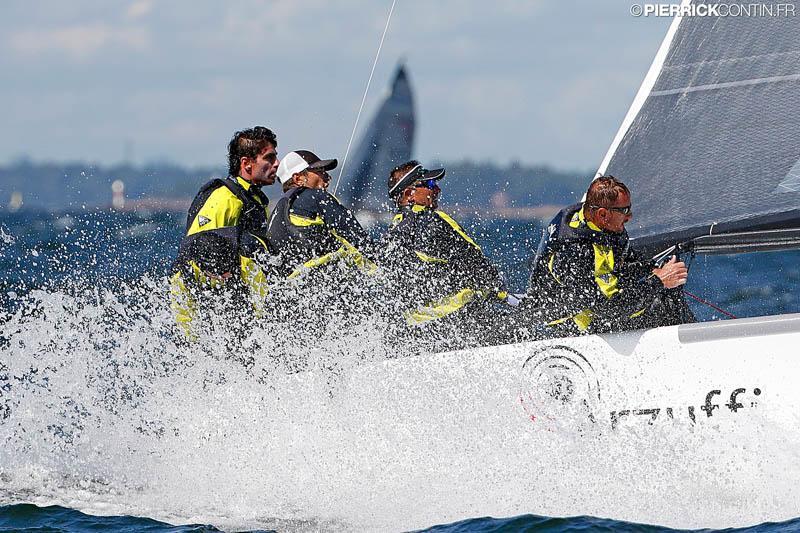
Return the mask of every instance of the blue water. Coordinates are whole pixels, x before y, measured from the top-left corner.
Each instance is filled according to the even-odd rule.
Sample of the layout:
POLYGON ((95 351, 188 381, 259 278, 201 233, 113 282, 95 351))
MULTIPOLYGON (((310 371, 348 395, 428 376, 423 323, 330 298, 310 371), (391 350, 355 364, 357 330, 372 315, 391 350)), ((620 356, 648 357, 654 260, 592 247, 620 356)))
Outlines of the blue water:
MULTIPOLYGON (((86 289, 115 291, 122 285, 146 278, 160 281, 167 272, 179 240, 184 222, 183 213, 145 213, 75 212, 66 214, 22 213, 0 215, 0 324, 4 324, 33 291, 42 290, 47 294, 74 293, 86 289)), ((693 260, 687 290, 738 317, 795 312, 800 312, 800 251, 716 257, 698 257, 693 260)), ((40 501, 34 489, 27 493, 0 494, 0 531, 219 531, 209 524, 174 526, 144 517, 128 516, 92 516, 66 507, 40 507, 26 502, 40 501)), ((501 267, 515 292, 524 292, 528 272, 527 263, 538 241, 540 228, 536 223, 524 221, 490 221, 476 219, 462 221, 488 254, 501 267)), ((479 517, 444 525, 432 525, 428 531, 447 532, 482 531, 673 531, 667 528, 589 517, 555 518, 525 515, 516 517, 494 518, 479 517)), ((800 531, 800 519, 779 523, 766 523, 747 528, 728 531, 800 531)), ((0 348, 4 357, 24 355, 7 346, 20 333, 4 327, 0 335, 0 348)), ((721 313, 705 305, 692 301, 692 308, 701 320, 715 320, 723 318, 721 313)), ((288 522, 277 530, 338 529, 333 525, 300 522, 288 522)), ((78 406, 64 400, 58 409, 75 410, 72 419, 87 418, 78 406)), ((58 446, 69 446, 72 438, 66 429, 57 428, 58 446)), ((2 381, 6 361, 0 360, 0 402, 8 391, 2 381)), ((98 350, 112 342, 112 338, 93 340, 98 350)), ((89 328, 80 335, 91 337, 103 330, 89 328)), ((13 454, 13 443, 3 442, 5 454, 13 454)), ((27 376, 35 386, 47 387, 46 381, 35 383, 36 377, 27 376)), ((7 473, 5 465, 0 462, 0 482, 7 473)), ((164 430, 145 427, 142 432, 164 430)), ((0 426, 4 414, 0 403, 0 426)))
POLYGON ((55 532, 102 531, 166 533, 215 532, 220 530, 209 525, 196 525, 174 526, 147 518, 124 516, 111 516, 101 517, 89 515, 75 510, 57 506, 40 507, 32 504, 17 504, 0 507, 0 531, 28 531, 55 532))
MULTIPOLYGON (((97 531, 171 533, 214 532, 222 531, 213 526, 196 524, 175 526, 147 518, 124 516, 92 516, 72 509, 56 506, 40 507, 29 504, 14 504, 0 507, 0 531, 59 532, 86 532, 97 531)), ((529 514, 507 518, 480 517, 431 527, 421 531, 433 533, 471 533, 556 532, 657 532, 690 531, 591 517, 548 518, 529 514)), ((725 529, 720 531, 746 533, 776 533, 800 531, 800 518, 778 523, 766 523, 750 527, 725 529)), ((276 530, 246 530, 251 532, 272 531, 276 530)), ((693 531, 715 531, 705 529, 693 531)))

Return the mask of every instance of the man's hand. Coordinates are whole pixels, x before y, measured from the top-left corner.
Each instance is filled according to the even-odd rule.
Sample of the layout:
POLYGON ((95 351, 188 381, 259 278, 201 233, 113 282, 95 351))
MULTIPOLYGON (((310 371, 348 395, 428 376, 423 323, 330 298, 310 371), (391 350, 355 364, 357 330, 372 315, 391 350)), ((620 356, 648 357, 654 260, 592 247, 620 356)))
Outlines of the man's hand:
POLYGON ((676 256, 674 256, 660 268, 653 269, 652 273, 660 279, 665 288, 672 289, 683 285, 686 283, 688 275, 688 270, 684 262, 677 260, 676 256))

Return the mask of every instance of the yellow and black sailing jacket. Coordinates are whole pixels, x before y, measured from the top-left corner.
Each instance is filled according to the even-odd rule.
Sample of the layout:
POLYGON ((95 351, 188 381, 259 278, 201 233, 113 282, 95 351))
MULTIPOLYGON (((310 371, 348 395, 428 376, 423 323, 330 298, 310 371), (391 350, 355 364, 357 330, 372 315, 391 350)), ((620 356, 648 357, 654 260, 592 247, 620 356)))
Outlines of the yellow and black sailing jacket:
POLYGON ((353 266, 368 272, 374 271, 376 267, 372 260, 374 246, 372 240, 350 211, 339 203, 337 199, 325 190, 296 187, 286 192, 276 204, 268 226, 267 239, 280 258, 281 272, 286 278, 296 278, 306 271, 336 262, 341 259, 353 266))
POLYGON ((663 290, 663 284, 652 273, 652 265, 642 260, 629 248, 627 233, 617 234, 603 231, 585 218, 582 204, 577 204, 560 211, 545 230, 533 265, 526 305, 532 306, 548 325, 564 325, 577 332, 592 333, 616 330, 620 324, 625 323, 624 329, 631 329, 631 322, 642 316, 653 301, 663 290))
POLYGON ((257 234, 263 234, 267 228, 269 198, 258 187, 240 177, 234 178, 230 177, 225 179, 214 179, 205 184, 200 190, 192 203, 188 213, 186 227, 186 237, 190 237, 205 231, 228 227, 238 227, 242 232, 246 231, 257 234))
POLYGON ((249 232, 242 234, 234 227, 204 231, 186 247, 182 248, 183 257, 174 263, 170 284, 171 305, 178 325, 190 340, 197 337, 197 330, 207 316, 199 312, 201 308, 210 312, 235 311, 250 307, 257 318, 263 316, 268 288, 268 277, 262 265, 267 264, 265 259, 271 252, 266 240, 249 232))
POLYGON ((173 265, 173 274, 170 280, 172 307, 179 325, 190 338, 195 336, 194 328, 198 315, 198 299, 199 295, 213 296, 224 292, 238 296, 232 305, 241 305, 244 300, 249 299, 257 315, 261 315, 267 290, 267 277, 258 260, 259 255, 268 255, 270 251, 265 235, 269 200, 260 189, 240 177, 211 180, 202 187, 190 206, 187 218, 185 235, 181 242, 178 255, 173 265))
POLYGON ((448 215, 442 211, 416 205, 402 207, 393 220, 392 225, 382 241, 386 265, 396 285, 395 289, 406 304, 405 319, 408 324, 417 325, 436 320, 460 310, 473 301, 495 294, 504 299, 501 276, 472 238, 448 215))

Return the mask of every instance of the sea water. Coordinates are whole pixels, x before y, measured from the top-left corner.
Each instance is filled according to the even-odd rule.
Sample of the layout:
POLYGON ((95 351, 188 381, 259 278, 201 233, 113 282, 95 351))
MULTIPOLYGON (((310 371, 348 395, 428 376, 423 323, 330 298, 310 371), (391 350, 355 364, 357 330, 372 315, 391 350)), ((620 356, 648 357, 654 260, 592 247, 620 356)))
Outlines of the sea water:
MULTIPOLYGON (((197 345, 187 347, 174 337, 165 279, 182 231, 184 214, 81 212, 59 214, 21 213, 0 216, 0 299, 0 444, 0 528, 169 530, 167 524, 214 524, 210 526, 182 526, 179 530, 385 530, 431 527, 438 531, 609 529, 636 529, 636 524, 585 517, 565 519, 536 516, 543 503, 532 500, 528 509, 493 519, 470 514, 480 501, 514 500, 513 490, 527 490, 501 478, 475 484, 468 465, 426 464, 426 458, 397 457, 397 464, 416 464, 420 469, 386 468, 392 449, 366 456, 357 444, 367 436, 341 432, 358 407, 343 401, 330 408, 337 374, 350 366, 394 356, 395 347, 380 345, 380 320, 336 321, 326 325, 322 340, 288 337, 283 329, 265 325, 239 346, 226 337, 224 320, 197 345), (301 354, 314 369, 313 398, 292 398, 293 377, 269 357, 242 358, 241 353, 301 354), (322 449, 318 444, 338 434, 340 441, 322 449), (470 495, 453 489, 474 486, 470 495)), ((693 259, 688 290, 737 317, 800 311, 800 254, 794 252, 693 259)), ((504 272, 513 291, 524 292, 529 262, 542 228, 534 222, 471 219, 461 221, 504 272)), ((502 439, 486 461, 496 461, 498 468, 535 468, 537 453, 550 454, 559 447, 589 458, 593 450, 567 436, 554 443, 551 436, 532 443, 531 458, 503 456, 502 439)), ((540 495, 550 505, 562 501, 568 508, 581 508, 574 493, 540 495)), ((565 457, 547 458, 593 485, 592 471, 582 472, 565 457)), ((723 318, 722 312, 694 301, 693 310, 703 321, 723 318)), ((792 521, 778 525, 760 524, 755 530, 792 530, 800 524, 792 521)), ((723 500, 736 493, 727 487, 705 486, 723 500)), ((665 476, 696 476, 695 472, 665 471, 665 476)), ((634 456, 638 451, 621 446, 617 452, 634 456)), ((636 505, 648 505, 645 496, 636 505)))

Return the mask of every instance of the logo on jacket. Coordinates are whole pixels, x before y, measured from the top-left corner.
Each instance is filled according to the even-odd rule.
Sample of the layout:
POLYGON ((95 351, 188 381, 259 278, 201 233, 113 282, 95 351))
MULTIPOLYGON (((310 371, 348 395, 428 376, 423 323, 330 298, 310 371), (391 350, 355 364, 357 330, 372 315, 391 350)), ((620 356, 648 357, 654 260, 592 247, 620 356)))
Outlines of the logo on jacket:
POLYGON ((558 227, 554 224, 550 224, 547 228, 549 235, 551 238, 558 227))
POLYGON ((212 220, 202 215, 198 217, 198 223, 201 227, 210 222, 212 220))

